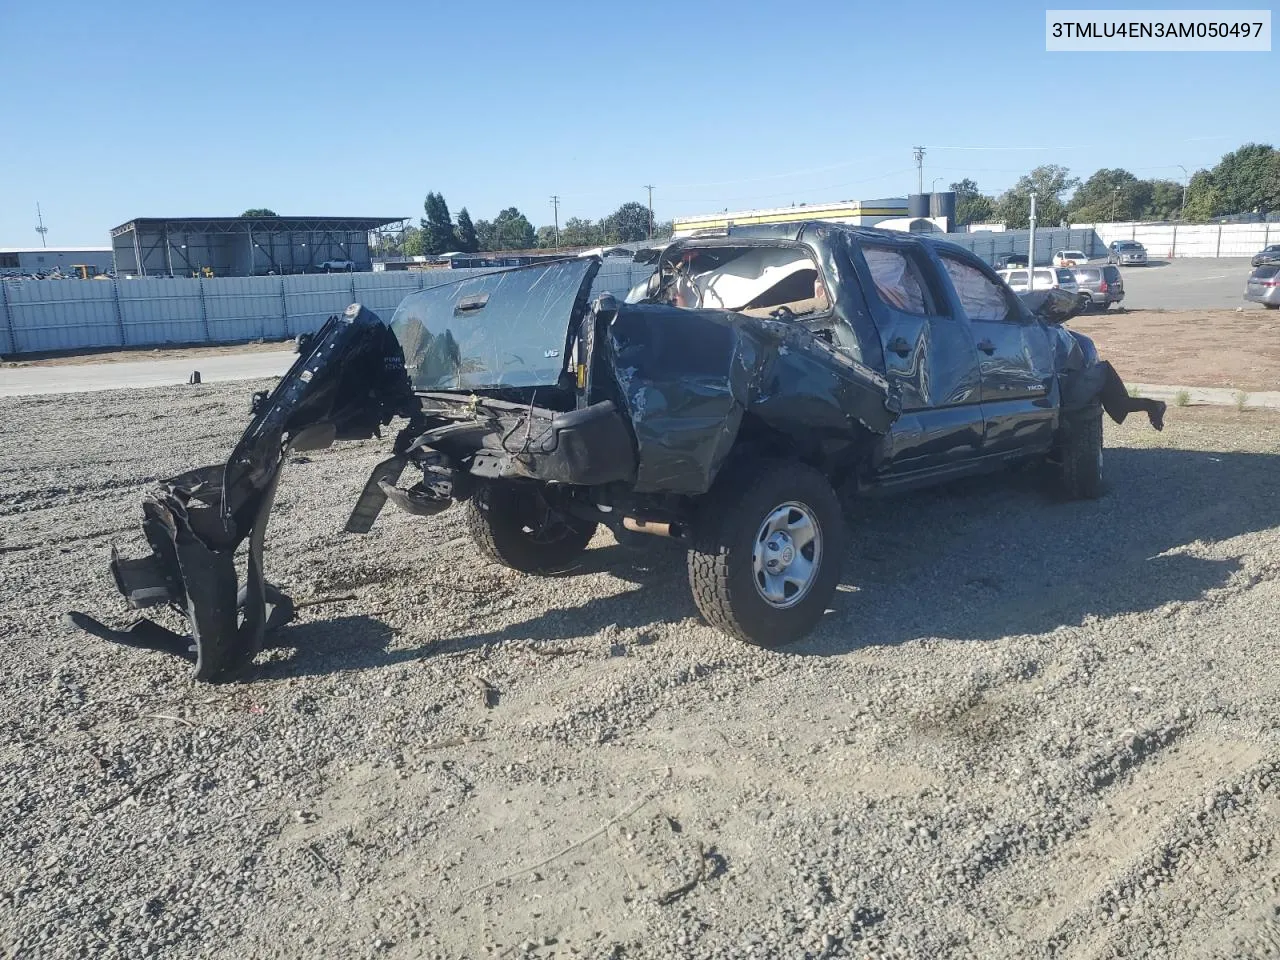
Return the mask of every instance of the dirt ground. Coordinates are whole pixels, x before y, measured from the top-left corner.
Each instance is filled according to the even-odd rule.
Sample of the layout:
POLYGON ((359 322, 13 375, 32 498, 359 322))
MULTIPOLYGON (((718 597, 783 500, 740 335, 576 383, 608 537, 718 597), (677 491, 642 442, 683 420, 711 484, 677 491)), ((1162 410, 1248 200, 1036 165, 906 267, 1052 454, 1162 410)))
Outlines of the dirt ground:
POLYGON ((1111 361, 1126 382, 1167 385, 1230 388, 1247 391, 1280 391, 1280 312, 1259 310, 1113 311, 1102 314, 1087 314, 1069 321, 1069 326, 1094 338, 1101 355, 1111 361))
POLYGON ((247 683, 193 686, 180 659, 100 642, 62 624, 67 609, 88 610, 121 627, 131 620, 106 571, 110 545, 140 556, 140 496, 157 478, 223 459, 244 426, 251 383, 3 399, 0 406, 0 768, 0 957, 9 958, 548 958, 906 958, 996 960, 1255 958, 1280 956, 1280 734, 1276 708, 1280 677, 1280 414, 1229 409, 1172 408, 1163 434, 1136 420, 1106 427, 1108 491, 1100 501, 1063 502, 1048 475, 1035 469, 860 506, 851 516, 851 544, 832 609, 812 637, 778 652, 748 648, 705 626, 691 603, 682 550, 658 537, 624 544, 602 529, 576 568, 551 578, 525 577, 481 560, 453 509, 425 519, 388 509, 367 537, 343 535, 343 520, 389 440, 341 444, 293 458, 267 533, 267 575, 309 606, 275 635, 247 683))

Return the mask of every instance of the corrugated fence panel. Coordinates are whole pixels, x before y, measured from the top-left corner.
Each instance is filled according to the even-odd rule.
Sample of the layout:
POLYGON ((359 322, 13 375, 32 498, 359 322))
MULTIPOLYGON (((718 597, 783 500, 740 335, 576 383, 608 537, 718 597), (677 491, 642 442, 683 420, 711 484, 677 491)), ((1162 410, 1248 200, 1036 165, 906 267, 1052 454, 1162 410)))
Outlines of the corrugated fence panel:
POLYGON ((332 315, 341 313, 351 302, 351 284, 350 275, 294 275, 283 278, 284 298, 289 335, 314 332, 332 315))
POLYGON ((1267 245, 1268 231, 1269 224, 1239 224, 1240 229, 1228 235, 1224 233, 1219 255, 1223 257, 1235 257, 1252 256, 1267 245))
POLYGON ((216 278, 197 281, 202 286, 211 340, 216 341, 227 341, 285 337, 285 300, 281 277, 247 277, 243 278, 216 278))
POLYGON ((6 282, 6 288, 15 339, 14 352, 20 353, 123 345, 116 309, 114 283, 106 281, 60 280, 22 280, 6 282))
POLYGON ((133 345, 206 342, 209 338, 202 310, 199 285, 188 279, 166 278, 141 278, 119 282, 118 297, 126 344, 133 345))
POLYGON ((396 271, 388 273, 368 273, 354 274, 355 301, 376 313, 385 322, 389 323, 396 308, 404 298, 422 288, 422 275, 425 271, 396 271))

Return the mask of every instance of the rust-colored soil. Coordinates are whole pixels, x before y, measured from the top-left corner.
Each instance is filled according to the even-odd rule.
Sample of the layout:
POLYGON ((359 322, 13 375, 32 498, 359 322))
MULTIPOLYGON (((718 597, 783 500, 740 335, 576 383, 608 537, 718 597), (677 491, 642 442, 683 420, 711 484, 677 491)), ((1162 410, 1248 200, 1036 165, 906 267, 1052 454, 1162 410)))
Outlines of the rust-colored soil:
POLYGON ((1069 321, 1069 327, 1093 337, 1102 356, 1111 361, 1125 382, 1169 385, 1234 388, 1247 391, 1280 391, 1280 311, 1242 310, 1131 311, 1088 314, 1069 321))

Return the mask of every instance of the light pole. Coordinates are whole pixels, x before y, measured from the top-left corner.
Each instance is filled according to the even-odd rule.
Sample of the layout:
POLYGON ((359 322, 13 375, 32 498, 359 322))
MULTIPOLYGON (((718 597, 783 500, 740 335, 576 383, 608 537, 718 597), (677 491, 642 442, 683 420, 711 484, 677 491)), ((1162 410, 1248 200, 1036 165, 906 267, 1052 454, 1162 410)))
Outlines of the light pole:
POLYGON ((1119 196, 1121 192, 1121 187, 1118 186, 1113 189, 1112 218, 1112 222, 1116 222, 1116 207, 1119 196))
POLYGON ((1182 204, 1179 213, 1179 219, 1185 220, 1185 209, 1189 179, 1189 175, 1185 166, 1178 164, 1177 166, 1184 172, 1184 183, 1182 197, 1182 204))
POLYGON ((936 184, 939 179, 942 179, 942 177, 934 177, 931 183, 931 193, 936 192, 936 184))
POLYGON ((1036 193, 1034 189, 1030 191, 1029 234, 1028 273, 1028 292, 1034 291, 1035 243, 1036 221, 1036 193))

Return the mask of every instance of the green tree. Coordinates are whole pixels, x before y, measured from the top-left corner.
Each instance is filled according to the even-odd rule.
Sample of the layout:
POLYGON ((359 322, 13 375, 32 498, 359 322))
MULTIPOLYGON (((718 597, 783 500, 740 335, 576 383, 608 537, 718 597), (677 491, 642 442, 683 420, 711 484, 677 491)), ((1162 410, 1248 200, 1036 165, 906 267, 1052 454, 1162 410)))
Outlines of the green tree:
POLYGON ((1079 179, 1071 177, 1067 168, 1053 163, 1037 167, 1022 177, 995 202, 995 215, 1013 229, 1023 229, 1029 225, 1030 193, 1034 189, 1036 193, 1037 222, 1044 225, 1056 225, 1065 218, 1066 208, 1062 198, 1064 193, 1079 184, 1079 179))
POLYGON ((956 194, 956 226, 986 222, 990 220, 994 212, 992 199, 981 193, 977 185, 973 180, 966 178, 961 181, 950 184, 950 190, 956 194))
POLYGON ((554 225, 545 225, 537 228, 536 233, 536 243, 537 247, 545 249, 550 249, 557 246, 557 234, 554 225))
POLYGON ((615 211, 601 221, 601 230, 604 243, 622 243, 643 240, 649 236, 650 216, 648 208, 643 204, 632 201, 623 204, 615 211))
POLYGON ((405 229, 400 245, 403 255, 411 257, 423 255, 423 231, 415 227, 410 226, 405 229))
POLYGON ((477 252, 480 248, 476 230, 467 208, 463 207, 458 211, 456 233, 459 250, 463 252, 477 252))
POLYGON ((1147 181, 1150 187, 1149 198, 1145 207, 1140 213, 1141 219, 1164 220, 1172 219, 1181 214, 1183 190, 1182 184, 1165 179, 1147 181))
POLYGON ((244 218, 259 218, 276 217, 279 215, 269 208, 252 208, 243 212, 240 216, 244 218))
POLYGON ((1223 156, 1210 173, 1211 182, 1219 196, 1223 213, 1240 213, 1254 211, 1266 213, 1280 208, 1280 154, 1269 144, 1249 143, 1223 156))
POLYGON ((1119 168, 1104 168, 1095 172, 1077 189, 1070 202, 1068 216, 1072 222, 1091 223, 1110 221, 1130 221, 1139 219, 1150 203, 1152 186, 1150 181, 1140 180, 1129 171, 1119 168))
POLYGON ((436 255, 455 250, 458 246, 457 240, 446 202, 442 194, 429 192, 426 196, 424 203, 425 218, 420 221, 424 235, 424 251, 429 255, 436 255))
POLYGON ((601 243, 599 228, 592 220, 574 217, 570 217, 560 228, 560 241, 562 246, 569 247, 579 247, 594 246, 601 243))
POLYGON ((489 249, 507 250, 530 249, 536 245, 535 229, 525 216, 514 206, 501 211, 493 223, 493 242, 496 246, 489 249))
POLYGON ((1215 185, 1210 171, 1198 170, 1190 179, 1187 192, 1187 203, 1182 218, 1194 222, 1204 222, 1224 212, 1225 208, 1222 198, 1215 185))
POLYGON ((482 219, 475 222, 474 226, 477 239, 477 251, 490 251, 498 249, 496 245, 496 228, 494 222, 482 219))

